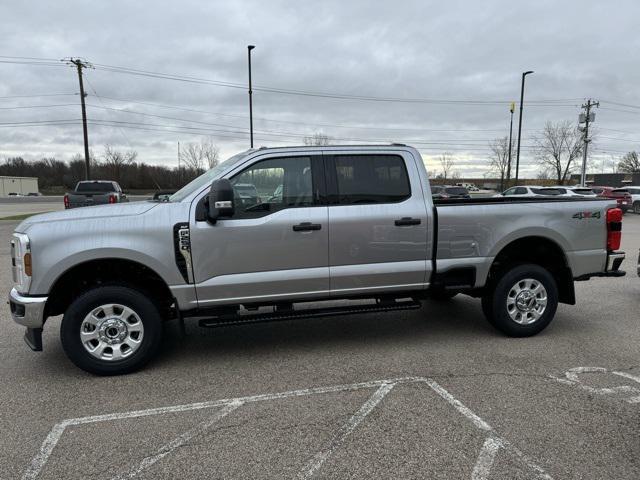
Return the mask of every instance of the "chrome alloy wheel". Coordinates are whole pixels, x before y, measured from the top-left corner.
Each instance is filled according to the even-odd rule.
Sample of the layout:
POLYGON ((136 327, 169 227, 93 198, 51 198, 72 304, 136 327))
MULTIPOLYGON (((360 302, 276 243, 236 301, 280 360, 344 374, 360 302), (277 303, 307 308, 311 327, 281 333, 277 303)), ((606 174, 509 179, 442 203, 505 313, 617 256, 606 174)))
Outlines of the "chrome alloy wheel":
POLYGON ((506 302, 507 310, 512 320, 521 325, 529 325, 539 320, 546 310, 547 302, 547 292, 541 282, 534 279, 528 278, 520 280, 510 289, 506 302))
POLYGON ((80 331, 81 343, 88 353, 99 360, 116 361, 129 357, 138 349, 142 342, 144 333, 144 326, 138 314, 130 308, 119 304, 106 304, 93 309, 84 319, 81 324, 80 331))

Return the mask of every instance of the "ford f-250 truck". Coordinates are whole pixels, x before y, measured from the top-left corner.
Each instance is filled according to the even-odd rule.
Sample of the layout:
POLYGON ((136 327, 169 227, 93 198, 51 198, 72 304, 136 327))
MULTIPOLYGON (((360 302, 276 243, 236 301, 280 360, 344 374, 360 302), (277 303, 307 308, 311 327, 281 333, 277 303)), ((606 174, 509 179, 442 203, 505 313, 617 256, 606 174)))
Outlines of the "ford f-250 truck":
POLYGON ((128 202, 128 198, 117 182, 102 180, 88 180, 78 182, 74 191, 64 195, 63 200, 65 209, 117 203, 128 202))
POLYGON ((238 154, 200 176, 164 202, 140 202, 36 215, 20 223, 12 237, 13 287, 9 296, 13 320, 26 327, 25 339, 33 350, 42 350, 42 331, 46 318, 63 314, 60 330, 63 349, 78 367, 97 374, 119 374, 138 369, 158 351, 165 319, 198 319, 201 326, 222 326, 305 317, 419 308, 424 298, 447 299, 460 292, 482 299, 482 312, 492 324, 507 335, 517 337, 533 335, 544 329, 555 315, 558 302, 575 304, 574 281, 597 276, 619 276, 624 253, 619 252, 622 216, 614 200, 570 198, 479 198, 433 201, 426 170, 419 152, 410 147, 395 144, 388 146, 352 146, 255 149, 238 154), (254 194, 244 195, 249 184, 254 194))

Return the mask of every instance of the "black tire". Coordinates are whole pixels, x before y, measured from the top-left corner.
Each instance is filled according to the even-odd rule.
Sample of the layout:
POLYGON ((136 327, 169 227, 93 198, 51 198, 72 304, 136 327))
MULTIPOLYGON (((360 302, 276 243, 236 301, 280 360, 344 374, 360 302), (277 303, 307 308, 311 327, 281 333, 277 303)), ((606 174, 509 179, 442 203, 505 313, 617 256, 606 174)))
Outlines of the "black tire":
POLYGON ((533 264, 522 264, 514 267, 504 273, 497 281, 493 290, 482 302, 483 311, 489 322, 496 328, 507 335, 513 337, 526 337, 534 335, 542 331, 553 320, 558 304, 558 289, 554 278, 547 270, 540 266, 533 264), (519 323, 510 316, 507 306, 508 296, 512 288, 525 279, 533 279, 540 283, 546 291, 546 306, 540 317, 531 323, 525 324, 519 323))
POLYGON ((640 201, 638 201, 633 204, 633 210, 635 214, 640 214, 640 201))
POLYGON ((455 291, 449 291, 441 288, 437 288, 432 290, 429 294, 429 298, 435 301, 441 302, 450 300, 459 294, 455 291))
POLYGON ((88 372, 99 375, 116 375, 130 373, 144 366, 156 353, 160 344, 162 335, 162 318, 157 308, 147 295, 130 287, 113 285, 93 288, 79 296, 67 309, 62 320, 60 333, 63 349, 72 362, 80 368, 88 372), (142 340, 128 356, 119 360, 105 360, 97 358, 90 354, 83 344, 80 337, 81 327, 86 316, 95 309, 108 304, 117 304, 125 306, 133 310, 142 323, 143 329, 142 340))

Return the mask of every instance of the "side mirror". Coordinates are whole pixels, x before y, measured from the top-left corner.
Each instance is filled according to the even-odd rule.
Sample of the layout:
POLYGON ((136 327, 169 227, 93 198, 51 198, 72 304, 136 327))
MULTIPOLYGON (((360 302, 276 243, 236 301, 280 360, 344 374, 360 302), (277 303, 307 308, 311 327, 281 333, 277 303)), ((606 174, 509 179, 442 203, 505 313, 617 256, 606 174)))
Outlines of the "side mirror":
POLYGON ((207 211, 209 220, 214 223, 220 218, 228 218, 233 216, 234 212, 234 193, 232 183, 227 179, 217 179, 212 182, 211 188, 208 197, 207 211))

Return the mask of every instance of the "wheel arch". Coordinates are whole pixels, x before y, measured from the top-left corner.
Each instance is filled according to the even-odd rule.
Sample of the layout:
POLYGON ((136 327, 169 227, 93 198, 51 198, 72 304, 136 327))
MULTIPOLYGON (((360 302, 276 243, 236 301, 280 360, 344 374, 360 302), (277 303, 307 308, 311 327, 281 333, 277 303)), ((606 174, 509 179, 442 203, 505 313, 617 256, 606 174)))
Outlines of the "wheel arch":
POLYGON ((172 294, 167 284, 155 270, 139 262, 129 259, 105 257, 83 261, 73 265, 58 276, 52 285, 45 308, 45 317, 62 314, 78 295, 96 286, 118 284, 125 285, 144 292, 152 297, 156 301, 161 312, 166 313, 173 302, 172 294))
POLYGON ((486 284, 490 289, 502 274, 512 266, 523 263, 530 263, 538 265, 549 271, 554 278, 558 287, 559 301, 571 305, 575 304, 575 292, 572 271, 564 250, 557 241, 546 236, 536 235, 530 235, 515 239, 503 246, 496 255, 490 267, 486 284))

